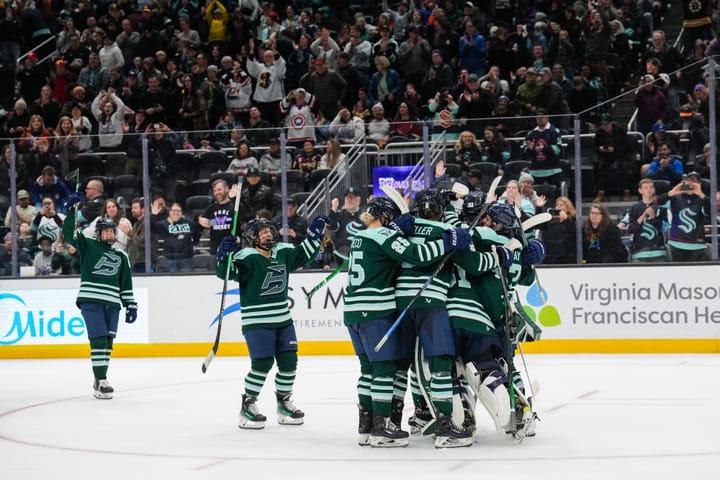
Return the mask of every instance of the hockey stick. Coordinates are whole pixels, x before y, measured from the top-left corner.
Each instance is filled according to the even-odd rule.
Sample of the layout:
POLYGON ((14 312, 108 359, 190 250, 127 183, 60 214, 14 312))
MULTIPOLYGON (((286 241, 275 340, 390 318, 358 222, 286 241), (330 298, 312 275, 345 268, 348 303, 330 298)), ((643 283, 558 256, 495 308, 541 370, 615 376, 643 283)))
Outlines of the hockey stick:
MULTIPOLYGON (((499 265, 496 267, 499 277, 504 297, 505 305, 503 316, 505 321, 505 336, 506 346, 505 351, 508 370, 507 374, 508 378, 508 390, 510 399, 511 413, 511 419, 510 432, 514 437, 517 431, 516 408, 516 398, 513 378, 514 366, 513 358, 514 354, 512 337, 510 331, 510 309, 511 302, 508 293, 507 281, 504 270, 499 265)), ((495 246, 493 246, 493 253, 497 256, 495 246)))
MULTIPOLYGON (((378 343, 374 348, 377 353, 387 341, 392 333, 393 333, 409 310, 428 287, 432 281, 440 272, 444 267, 447 261, 452 256, 452 251, 444 256, 435 269, 428 278, 422 285, 418 291, 378 343)), ((494 192, 502 177, 498 176, 493 181, 485 201, 484 207, 489 205, 494 198, 494 192)), ((479 213, 468 229, 471 232, 485 214, 487 209, 483 208, 479 213)))
MULTIPOLYGON (((226 298, 227 294, 229 277, 232 264, 232 254, 229 254, 227 261, 226 271, 225 273, 219 314, 216 335, 213 346, 211 350, 201 366, 202 372, 205 374, 211 362, 218 351, 226 298)), ((231 233, 234 237, 237 232, 237 222, 240 199, 242 191, 242 177, 238 177, 238 186, 235 201, 233 217, 233 221, 231 229, 231 233)))
MULTIPOLYGON (((73 171, 69 172, 65 179, 71 179, 75 176, 75 192, 78 193, 81 185, 80 180, 80 176, 79 167, 73 171)), ((76 231, 78 228, 78 220, 79 202, 74 205, 75 215, 74 230, 76 231)))
MULTIPOLYGON (((520 222, 520 218, 518 214, 516 217, 517 223, 520 228, 519 234, 523 243, 523 250, 527 247, 528 243, 525 235, 525 231, 533 227, 551 220, 552 216, 547 212, 543 212, 532 217, 524 222, 520 222), (539 217, 536 224, 532 224, 530 223, 535 217, 539 217)), ((537 286, 539 294, 539 298, 542 304, 546 303, 546 298, 539 279, 537 270, 533 265, 533 270, 535 274, 535 282, 537 286)), ((516 214, 518 212, 516 206, 516 214)))
POLYGON ((401 194, 394 188, 389 185, 384 185, 380 187, 383 192, 400 210, 401 214, 405 214, 409 212, 409 210, 401 194))
POLYGON ((327 276, 327 277, 305 294, 307 299, 309 299, 323 287, 346 267, 349 263, 349 259, 346 259, 342 264, 327 276))

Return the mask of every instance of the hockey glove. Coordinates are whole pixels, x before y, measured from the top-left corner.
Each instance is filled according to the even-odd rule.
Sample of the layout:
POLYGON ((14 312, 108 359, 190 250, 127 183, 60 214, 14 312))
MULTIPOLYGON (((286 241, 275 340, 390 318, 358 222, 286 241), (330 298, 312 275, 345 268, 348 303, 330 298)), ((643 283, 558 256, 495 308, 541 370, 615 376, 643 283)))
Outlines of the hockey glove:
POLYGON ((330 219, 325 215, 317 215, 311 222, 307 231, 307 237, 311 240, 316 241, 322 240, 325 227, 330 223, 330 219))
POLYGON ((530 239, 525 249, 523 249, 521 256, 521 261, 523 265, 534 265, 540 263, 544 259, 546 254, 544 244, 540 240, 530 239))
POLYGON ((68 195, 68 196, 65 202, 65 206, 67 210, 72 210, 75 205, 76 204, 81 202, 84 200, 84 196, 82 193, 78 192, 73 192, 68 195))
POLYGON ((129 324, 133 323, 136 321, 137 317, 137 309, 138 307, 136 302, 131 302, 126 305, 126 311, 125 322, 129 324))
POLYGON ((395 218, 391 223, 390 221, 389 227, 405 235, 411 235, 414 231, 415 217, 408 213, 399 216, 395 218))
POLYGON ((513 251, 507 248, 500 246, 496 246, 494 250, 496 254, 498 266, 501 268, 510 268, 513 263, 513 251))
POLYGON ((239 250, 241 245, 240 242, 240 238, 232 235, 228 235, 222 239, 219 246, 217 250, 216 257, 219 262, 223 262, 227 259, 228 255, 235 252, 239 250))
POLYGON ((459 228, 454 229, 448 229, 443 232, 442 236, 445 252, 449 252, 452 250, 467 250, 471 243, 471 236, 469 232, 459 228))

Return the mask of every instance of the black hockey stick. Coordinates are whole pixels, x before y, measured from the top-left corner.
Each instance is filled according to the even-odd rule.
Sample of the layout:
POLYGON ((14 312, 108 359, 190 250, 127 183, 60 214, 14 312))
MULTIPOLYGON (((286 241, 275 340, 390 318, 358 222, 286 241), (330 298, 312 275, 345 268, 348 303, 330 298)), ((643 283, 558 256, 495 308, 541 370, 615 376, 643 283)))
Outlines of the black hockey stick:
MULTIPOLYGON (((387 341, 389 337, 397 328, 400 324, 402 320, 409 310, 428 287, 432 281, 441 271, 444 267, 448 259, 452 256, 452 252, 448 252, 439 263, 435 269, 423 284, 418 291, 378 343, 374 348, 377 353, 387 341)), ((488 192, 484 206, 485 207, 490 205, 494 198, 494 193, 502 177, 498 176, 493 181, 488 192)), ((487 209, 482 208, 478 215, 468 229, 471 233, 482 217, 486 215, 487 209)))
MULTIPOLYGON (((213 346, 203 363, 201 368, 203 373, 205 373, 217 352, 219 347, 220 336, 228 287, 229 276, 232 264, 232 254, 229 254, 227 261, 226 271, 225 273, 219 314, 216 335, 213 346)), ((233 221, 231 229, 231 233, 234 237, 237 232, 237 223, 238 213, 242 188, 242 177, 239 176, 233 216, 233 221)))

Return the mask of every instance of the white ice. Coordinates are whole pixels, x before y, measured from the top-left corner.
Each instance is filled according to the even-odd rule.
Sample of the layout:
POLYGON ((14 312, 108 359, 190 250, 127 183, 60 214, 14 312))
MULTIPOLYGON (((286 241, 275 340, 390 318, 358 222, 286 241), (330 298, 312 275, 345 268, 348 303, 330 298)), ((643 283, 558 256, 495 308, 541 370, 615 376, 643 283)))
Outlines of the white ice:
MULTIPOLYGON (((62 479, 273 479, 475 479, 672 480, 720 478, 720 383, 718 379, 720 355, 527 355, 530 376, 542 386, 535 402, 540 419, 535 437, 515 446, 497 438, 489 418, 479 406, 480 423, 475 444, 468 448, 435 450, 429 437, 412 437, 410 447, 397 449, 374 449, 356 446, 357 419, 355 393, 358 366, 355 357, 301 357, 294 399, 306 413, 305 426, 277 425, 271 373, 259 401, 260 410, 268 416, 266 428, 260 431, 238 430, 237 421, 244 376, 250 363, 247 357, 217 357, 204 376, 201 371, 202 358, 113 358, 108 376, 116 391, 113 400, 97 400, 92 397, 89 359, 51 360, 0 360, 0 478, 5 480, 62 479)), ((405 421, 412 408, 406 404, 405 421)))

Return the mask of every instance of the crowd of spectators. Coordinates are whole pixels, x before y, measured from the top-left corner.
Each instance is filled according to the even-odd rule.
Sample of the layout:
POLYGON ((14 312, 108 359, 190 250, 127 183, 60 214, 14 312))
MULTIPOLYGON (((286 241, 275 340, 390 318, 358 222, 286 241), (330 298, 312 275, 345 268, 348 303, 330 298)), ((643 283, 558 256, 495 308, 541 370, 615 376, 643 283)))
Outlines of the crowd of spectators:
MULTIPOLYGON (((44 208, 45 199, 52 199, 57 216, 63 213, 64 199, 75 186, 62 183, 80 153, 123 151, 128 157, 124 173, 140 175, 140 138, 148 138, 152 154, 150 173, 154 190, 172 205, 171 223, 184 206, 175 189, 179 180, 174 162, 175 150, 234 150, 223 170, 245 177, 250 188, 241 195, 261 195, 264 204, 253 205, 254 197, 243 198, 241 218, 247 220, 266 208, 273 217, 281 212, 257 179, 276 178, 282 164, 303 172, 307 190, 311 171, 320 168, 345 168, 341 146, 366 138, 382 147, 395 140, 419 140, 423 121, 430 125, 432 134, 457 142, 446 161, 460 166, 459 180, 470 182, 479 176, 472 164, 491 162, 500 174, 513 156, 505 138, 524 137, 521 153, 535 182, 559 187, 566 178, 561 163, 560 135, 570 132, 572 114, 582 114, 582 132, 596 132, 596 201, 603 201, 606 185, 617 185, 607 172, 616 171, 626 201, 640 177, 667 180, 673 189, 708 141, 708 75, 699 62, 719 49, 711 27, 712 3, 700 0, 700 9, 685 6, 682 49, 674 48, 662 29, 666 3, 647 0, 539 1, 474 3, 470 1, 403 0, 394 4, 372 2, 344 3, 185 0, 81 1, 0 3, 0 103, 7 111, 0 126, 0 136, 13 141, 17 154, 17 186, 31 197, 29 207, 44 208), (647 137, 647 152, 641 152, 646 165, 627 160, 626 132, 613 120, 607 100, 626 90, 633 92, 638 111, 635 129, 647 137), (278 137, 284 128, 292 154, 281 159, 278 137), (677 144, 662 135, 669 131, 681 131, 677 144)), ((0 161, 0 210, 9 204, 9 150, 5 148, 0 161)), ((209 228, 200 217, 191 221, 190 238, 196 238, 195 229, 209 228)), ((692 167, 702 174, 707 171, 709 159, 705 156, 692 167)), ((35 225, 35 218, 19 218, 20 225, 35 225)), ((174 262, 174 268, 187 268, 187 262, 174 262)), ((128 224, 117 220, 123 233, 128 224)), ((63 248, 52 236, 55 250, 63 248)))

